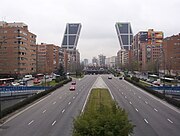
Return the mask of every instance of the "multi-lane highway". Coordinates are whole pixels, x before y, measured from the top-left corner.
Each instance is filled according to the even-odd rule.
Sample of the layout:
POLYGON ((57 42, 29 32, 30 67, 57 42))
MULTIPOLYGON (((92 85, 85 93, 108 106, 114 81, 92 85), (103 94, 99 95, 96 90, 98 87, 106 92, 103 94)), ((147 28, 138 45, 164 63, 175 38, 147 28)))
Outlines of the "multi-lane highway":
POLYGON ((72 124, 74 117, 78 115, 81 111, 85 102, 87 94, 96 80, 98 76, 87 76, 80 80, 81 81, 77 80, 76 91, 69 91, 69 89, 70 83, 69 83, 62 87, 58 89, 46 97, 42 99, 38 102, 32 105, 23 111, 22 111, 17 115, 14 116, 7 121, 1 126, 0 127, 0 136, 71 136, 72 134, 72 124))
MULTIPOLYGON (((76 91, 69 91, 70 83, 58 89, 46 97, 34 104, 12 117, 3 124, 0 128, 0 136, 64 136, 72 136, 72 128, 73 118, 80 114, 83 108, 88 94, 93 85, 97 79, 98 76, 94 75, 90 76, 86 76, 82 79, 77 81, 76 87, 76 91)), ((126 110, 129 116, 129 118, 136 127, 135 127, 133 136, 179 136, 180 132, 180 111, 172 106, 137 88, 123 80, 114 77, 109 80, 107 75, 102 75, 100 82, 104 81, 110 90, 114 98, 120 106, 126 110)), ((104 86, 104 83, 100 83, 95 86, 101 85, 99 86, 104 86)))
POLYGON ((132 122, 136 126, 134 130, 134 136, 179 136, 180 134, 180 111, 172 106, 161 100, 143 91, 123 80, 120 80, 117 78, 108 79, 107 76, 102 76, 103 79, 109 88, 118 104, 128 112, 129 118, 132 122))

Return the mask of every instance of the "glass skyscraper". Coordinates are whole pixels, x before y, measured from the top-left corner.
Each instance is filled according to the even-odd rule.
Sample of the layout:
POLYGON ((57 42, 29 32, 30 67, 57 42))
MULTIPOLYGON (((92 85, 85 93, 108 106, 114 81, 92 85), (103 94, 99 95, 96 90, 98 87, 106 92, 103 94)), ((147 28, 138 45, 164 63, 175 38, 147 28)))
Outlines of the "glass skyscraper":
POLYGON ((77 44, 79 37, 81 28, 81 24, 79 23, 68 23, 67 22, 66 27, 62 43, 61 47, 69 50, 76 50, 77 44))
POLYGON ((124 22, 117 22, 115 25, 118 37, 120 44, 121 49, 130 50, 130 47, 131 49, 133 39, 133 35, 130 23, 128 22, 122 23, 124 22))

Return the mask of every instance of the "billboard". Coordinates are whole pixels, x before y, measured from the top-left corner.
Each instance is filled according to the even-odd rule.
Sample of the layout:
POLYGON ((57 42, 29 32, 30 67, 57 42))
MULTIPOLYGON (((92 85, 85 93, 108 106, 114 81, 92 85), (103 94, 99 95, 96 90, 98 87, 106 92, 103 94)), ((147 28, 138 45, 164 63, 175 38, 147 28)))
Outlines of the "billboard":
POLYGON ((139 32, 139 38, 140 42, 147 42, 148 40, 148 32, 139 32))
POLYGON ((155 32, 155 39, 163 39, 163 32, 155 32))

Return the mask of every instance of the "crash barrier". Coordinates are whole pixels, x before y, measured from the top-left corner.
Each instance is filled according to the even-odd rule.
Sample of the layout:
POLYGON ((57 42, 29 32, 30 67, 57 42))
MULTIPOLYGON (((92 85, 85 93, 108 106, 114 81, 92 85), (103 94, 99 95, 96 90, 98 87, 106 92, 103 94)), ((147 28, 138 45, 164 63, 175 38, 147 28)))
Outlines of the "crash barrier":
POLYGON ((33 90, 45 90, 50 88, 52 87, 38 86, 0 86, 0 90, 1 92, 14 91, 20 91, 33 90))
POLYGON ((149 93, 150 93, 155 96, 161 99, 163 99, 167 101, 169 103, 180 108, 180 101, 176 99, 170 98, 172 97, 167 96, 160 92, 154 90, 148 87, 144 86, 141 84, 126 77, 124 79, 129 82, 142 89, 148 92, 149 93))
POLYGON ((16 104, 1 111, 1 115, 0 118, 1 118, 21 108, 28 104, 29 104, 42 97, 52 92, 60 87, 69 82, 73 80, 70 78, 68 79, 67 79, 63 81, 62 81, 58 84, 56 86, 52 87, 45 91, 39 93, 35 95, 31 95, 33 96, 26 98, 28 99, 25 99, 22 101, 16 104))

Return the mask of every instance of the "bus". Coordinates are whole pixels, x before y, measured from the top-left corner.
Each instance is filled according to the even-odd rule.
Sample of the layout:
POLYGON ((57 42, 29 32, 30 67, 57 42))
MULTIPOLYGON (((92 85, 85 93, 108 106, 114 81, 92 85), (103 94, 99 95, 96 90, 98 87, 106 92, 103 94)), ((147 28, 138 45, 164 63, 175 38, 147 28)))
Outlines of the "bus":
POLYGON ((11 85, 12 82, 14 82, 14 78, 2 78, 4 79, 0 79, 0 86, 7 86, 11 85))

